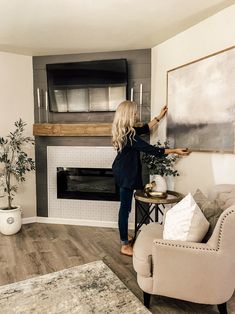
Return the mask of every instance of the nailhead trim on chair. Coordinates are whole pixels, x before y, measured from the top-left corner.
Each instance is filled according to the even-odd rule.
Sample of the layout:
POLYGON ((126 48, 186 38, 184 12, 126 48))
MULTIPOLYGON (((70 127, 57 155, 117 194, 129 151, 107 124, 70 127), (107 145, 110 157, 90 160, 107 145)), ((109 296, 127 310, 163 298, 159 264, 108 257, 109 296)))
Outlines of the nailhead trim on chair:
POLYGON ((176 247, 186 248, 198 250, 213 251, 217 251, 217 249, 214 249, 210 248, 212 249, 207 248, 195 247, 186 245, 174 244, 168 243, 164 243, 157 241, 155 243, 162 245, 176 247))
POLYGON ((219 232, 218 241, 217 250, 219 250, 220 246, 221 239, 222 235, 222 230, 224 222, 226 218, 226 217, 235 212, 235 210, 230 210, 223 218, 221 224, 219 232))
POLYGON ((222 231, 225 219, 226 219, 226 217, 235 212, 235 210, 230 210, 223 218, 221 222, 221 224, 219 232, 218 241, 217 249, 209 248, 204 248, 192 246, 178 244, 168 243, 164 243, 159 241, 155 241, 155 243, 162 245, 176 247, 188 248, 192 249, 208 251, 218 251, 220 247, 221 239, 222 235, 222 231))

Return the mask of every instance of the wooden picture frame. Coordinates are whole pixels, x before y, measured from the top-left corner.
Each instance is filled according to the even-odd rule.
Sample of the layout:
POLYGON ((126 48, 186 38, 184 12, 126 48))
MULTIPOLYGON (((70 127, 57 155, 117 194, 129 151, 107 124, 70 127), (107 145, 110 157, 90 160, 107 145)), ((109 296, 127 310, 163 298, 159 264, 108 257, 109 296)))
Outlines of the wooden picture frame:
POLYGON ((235 153, 235 46, 194 61, 170 70, 167 73, 167 103, 168 107, 167 130, 167 137, 173 147, 187 147, 193 151, 235 153))

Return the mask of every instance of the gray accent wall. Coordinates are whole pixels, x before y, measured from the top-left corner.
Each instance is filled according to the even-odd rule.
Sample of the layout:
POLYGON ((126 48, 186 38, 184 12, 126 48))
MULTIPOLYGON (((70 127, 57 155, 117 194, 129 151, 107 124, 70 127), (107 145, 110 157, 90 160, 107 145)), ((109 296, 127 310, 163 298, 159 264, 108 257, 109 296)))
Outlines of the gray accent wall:
MULTIPOLYGON (((47 56, 33 57, 34 89, 34 111, 35 123, 39 122, 39 116, 37 100, 37 87, 41 92, 41 122, 46 122, 45 109, 45 103, 44 94, 47 89, 46 64, 86 61, 125 58, 128 63, 128 99, 130 99, 130 89, 134 87, 134 100, 139 106, 139 85, 143 83, 143 94, 142 117, 142 122, 148 122, 150 118, 151 76, 151 49, 111 52, 87 53, 81 54, 47 56)), ((35 145, 36 173, 37 210, 37 216, 48 217, 47 168, 47 146, 111 146, 111 137, 36 137, 35 145)), ((113 112, 68 113, 55 113, 49 112, 49 123, 77 123, 82 122, 93 123, 112 123, 114 114, 113 112)), ((146 170, 143 174, 147 181, 146 170)), ((147 136, 144 140, 148 140, 147 136)))

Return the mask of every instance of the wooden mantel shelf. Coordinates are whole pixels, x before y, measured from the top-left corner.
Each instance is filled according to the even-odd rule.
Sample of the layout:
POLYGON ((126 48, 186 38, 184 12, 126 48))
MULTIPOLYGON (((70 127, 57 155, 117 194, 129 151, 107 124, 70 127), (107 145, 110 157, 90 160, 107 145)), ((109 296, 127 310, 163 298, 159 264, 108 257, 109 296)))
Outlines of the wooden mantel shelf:
POLYGON ((34 124, 33 127, 33 135, 36 136, 111 136, 111 132, 112 124, 110 123, 88 124, 83 123, 79 124, 55 124, 45 123, 43 124, 34 124))

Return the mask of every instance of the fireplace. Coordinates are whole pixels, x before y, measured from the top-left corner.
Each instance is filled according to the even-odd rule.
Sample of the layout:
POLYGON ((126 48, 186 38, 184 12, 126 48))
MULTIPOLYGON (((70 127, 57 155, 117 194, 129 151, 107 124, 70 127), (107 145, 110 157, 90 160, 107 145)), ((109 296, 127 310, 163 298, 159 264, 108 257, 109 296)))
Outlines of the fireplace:
POLYGON ((79 199, 84 200, 117 201, 119 200, 119 192, 113 176, 112 169, 108 168, 77 168, 57 167, 57 198, 62 199, 79 199))
MULTIPOLYGON (((98 193, 99 199, 94 201, 94 180, 90 180, 89 186, 90 191, 83 191, 83 199, 63 198, 57 198, 57 168, 61 170, 69 171, 70 168, 74 168, 96 171, 96 176, 93 172, 89 172, 89 180, 92 176, 96 178, 106 173, 105 179, 110 179, 112 164, 117 154, 112 146, 48 146, 47 149, 48 203, 48 219, 54 222, 69 224, 76 224, 89 226, 110 227, 110 228, 117 227, 118 213, 120 205, 119 199, 111 201, 110 198, 116 199, 119 197, 110 195, 114 190, 114 181, 112 178, 112 189, 107 191, 107 189, 103 195, 98 193), (85 192, 89 194, 84 194, 85 192)), ((134 200, 132 204, 133 207, 129 217, 130 228, 133 228, 134 214, 134 200)))

